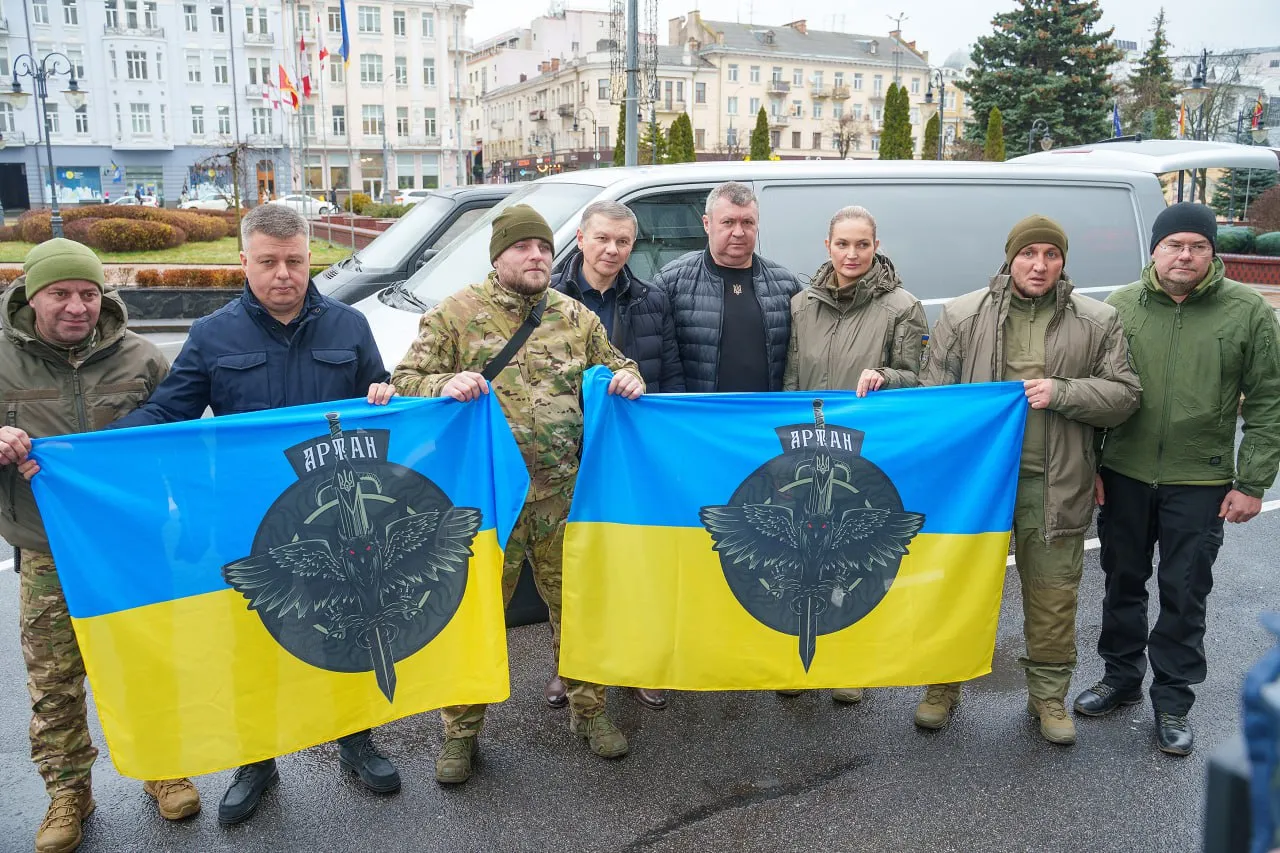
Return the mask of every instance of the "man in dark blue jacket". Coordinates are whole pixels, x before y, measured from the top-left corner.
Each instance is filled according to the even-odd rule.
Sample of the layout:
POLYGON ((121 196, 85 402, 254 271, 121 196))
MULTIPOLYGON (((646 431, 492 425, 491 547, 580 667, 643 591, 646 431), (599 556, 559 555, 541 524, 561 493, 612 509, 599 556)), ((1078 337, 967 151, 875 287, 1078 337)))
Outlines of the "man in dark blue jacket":
MULTIPOLYGON (((320 294, 309 280, 309 228, 301 214, 283 205, 265 204, 250 211, 242 221, 242 263, 248 284, 240 298, 195 323, 168 376, 141 407, 111 425, 116 429, 200 418, 208 406, 216 416, 366 396, 370 403, 385 404, 395 393, 366 319, 359 312, 320 294)), ((374 746, 368 730, 339 738, 339 759, 370 790, 386 794, 401 787, 398 771, 374 746)), ((220 803, 218 818, 223 825, 239 823, 252 815, 266 789, 278 779, 274 758, 240 767, 220 803)))
MULTIPOLYGON (((583 303, 599 317, 613 345, 638 364, 648 393, 671 393, 685 391, 682 366, 676 341, 674 323, 668 299, 661 290, 634 276, 626 264, 635 245, 638 228, 636 217, 626 205, 614 200, 591 203, 583 212, 577 234, 577 247, 549 283, 552 288, 583 303)), ((564 707, 568 700, 565 685, 557 673, 546 686, 546 700, 554 708, 564 707)), ((664 709, 667 701, 662 691, 638 688, 635 693, 642 703, 654 709, 664 709)))
POLYGON ((744 183, 728 182, 715 187, 708 195, 703 223, 709 237, 707 250, 690 252, 668 263, 655 278, 653 284, 665 292, 671 304, 686 390, 690 392, 757 392, 781 390, 790 335, 790 300, 802 287, 790 271, 756 254, 760 207, 752 189, 744 183))

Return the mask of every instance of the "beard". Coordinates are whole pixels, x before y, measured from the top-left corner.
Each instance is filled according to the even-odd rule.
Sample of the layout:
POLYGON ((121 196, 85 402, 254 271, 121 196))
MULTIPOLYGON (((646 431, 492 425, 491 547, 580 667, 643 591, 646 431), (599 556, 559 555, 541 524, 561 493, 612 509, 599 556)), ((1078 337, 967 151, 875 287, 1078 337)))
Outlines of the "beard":
POLYGON ((548 288, 550 277, 549 272, 541 271, 539 272, 522 272, 514 276, 512 280, 500 280, 501 284, 516 293, 525 296, 534 296, 542 293, 548 288))
POLYGON ((1159 283, 1162 289, 1171 296, 1176 297, 1184 297, 1190 294, 1200 283, 1201 279, 1196 279, 1184 281, 1178 281, 1161 277, 1159 283))

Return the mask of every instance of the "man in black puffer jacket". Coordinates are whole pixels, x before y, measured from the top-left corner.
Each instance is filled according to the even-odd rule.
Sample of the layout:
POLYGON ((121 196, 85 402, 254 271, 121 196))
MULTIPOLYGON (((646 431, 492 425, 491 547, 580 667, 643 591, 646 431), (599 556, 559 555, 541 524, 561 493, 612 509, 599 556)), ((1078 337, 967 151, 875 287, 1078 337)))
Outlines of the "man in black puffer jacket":
POLYGON ((654 285, 664 290, 671 303, 684 378, 684 390, 691 392, 756 392, 781 390, 790 335, 790 299, 803 288, 789 270, 755 254, 759 217, 759 205, 752 189, 744 183, 728 182, 715 187, 708 196, 703 223, 708 235, 708 249, 687 254, 667 264, 654 279, 654 285))
POLYGON ((635 244, 637 221, 631 210, 618 201, 594 202, 584 210, 577 234, 578 248, 571 253, 563 267, 551 279, 550 287, 583 303, 600 317, 612 344, 638 364, 648 393, 684 392, 683 371, 676 342, 672 315, 667 297, 661 290, 634 276, 626 265, 635 244))
MULTIPOLYGON (((634 247, 638 228, 635 214, 623 204, 615 201, 599 201, 584 209, 577 235, 577 248, 551 280, 550 287, 581 302, 600 318, 611 343, 625 355, 637 362, 646 386, 646 393, 681 392, 685 390, 682 366, 677 348, 672 314, 667 297, 661 290, 635 277, 626 265, 634 247)), ((565 684, 557 674, 546 684, 547 703, 556 709, 568 702, 565 684)), ((637 688, 636 696, 644 704, 655 709, 665 708, 667 701, 662 691, 637 688)))

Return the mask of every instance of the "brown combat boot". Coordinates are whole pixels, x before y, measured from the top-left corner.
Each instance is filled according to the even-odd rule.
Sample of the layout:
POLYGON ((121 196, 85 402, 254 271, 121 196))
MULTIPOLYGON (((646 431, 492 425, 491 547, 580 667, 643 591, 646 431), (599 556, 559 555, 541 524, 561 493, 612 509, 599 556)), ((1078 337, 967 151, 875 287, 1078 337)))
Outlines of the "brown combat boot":
POLYGON ((942 729, 949 722, 954 708, 959 705, 961 697, 961 684, 946 684, 930 685, 917 708, 914 720, 916 726, 928 729, 942 729))
POLYGON ((1041 735, 1049 742, 1062 745, 1070 745, 1076 743, 1076 730, 1074 724, 1066 710, 1063 700, 1058 698, 1048 699, 1039 699, 1029 696, 1027 710, 1031 716, 1039 718, 1041 735))
POLYGON ((63 791, 53 796, 43 821, 35 836, 35 850, 39 853, 68 853, 77 849, 82 839, 82 823, 94 810, 96 805, 89 790, 81 791, 63 791))
POLYGON ((156 801, 160 815, 167 820, 176 821, 195 815, 201 808, 200 797, 194 785, 186 778, 168 780, 144 781, 143 790, 156 801))
POLYGON ((864 693, 863 688, 837 688, 832 690, 832 698, 835 702, 843 704, 853 704, 860 703, 864 697, 864 693))

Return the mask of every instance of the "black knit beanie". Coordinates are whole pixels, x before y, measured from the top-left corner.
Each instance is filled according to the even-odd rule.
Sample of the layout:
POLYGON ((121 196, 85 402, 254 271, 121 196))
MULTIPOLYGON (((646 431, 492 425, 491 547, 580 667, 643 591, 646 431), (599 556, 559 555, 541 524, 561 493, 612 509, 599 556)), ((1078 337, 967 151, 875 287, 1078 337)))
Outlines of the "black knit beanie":
POLYGON ((1182 202, 1169 206, 1157 216, 1153 226, 1150 247, 1150 252, 1154 253, 1157 245, 1170 234, 1185 233, 1194 233, 1205 237, 1216 250, 1217 223, 1213 210, 1207 206, 1191 202, 1182 202))

